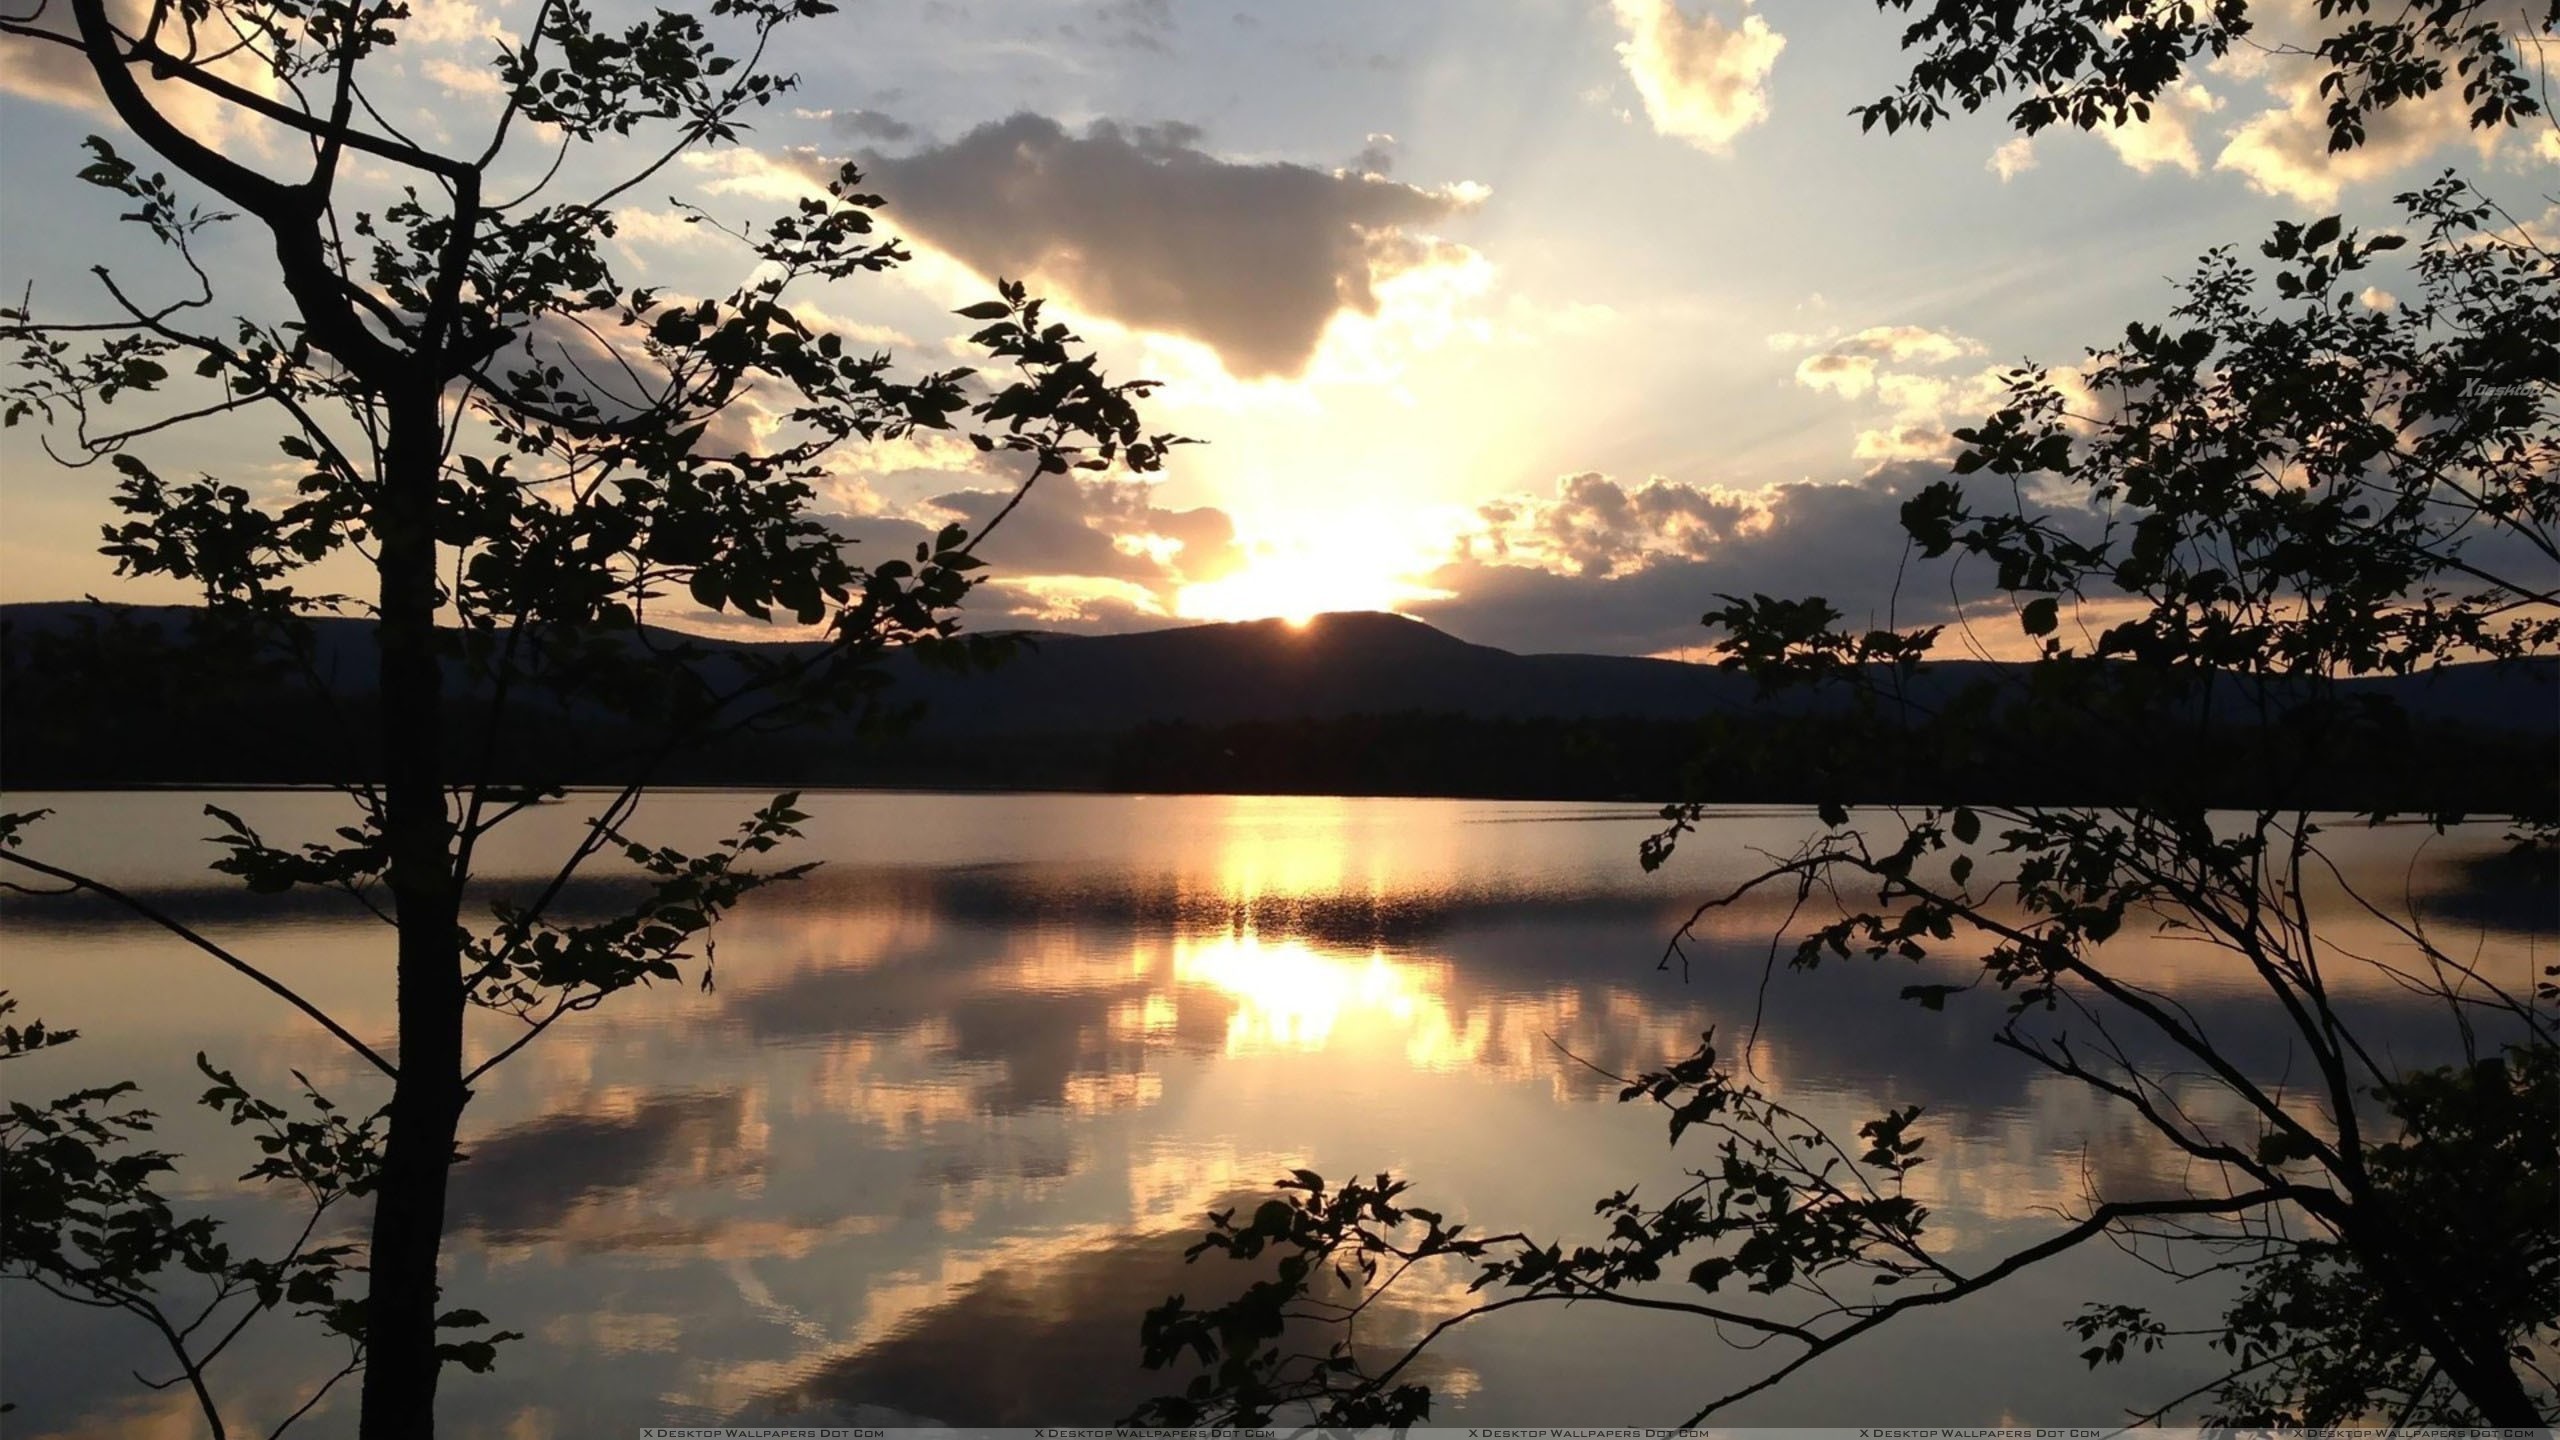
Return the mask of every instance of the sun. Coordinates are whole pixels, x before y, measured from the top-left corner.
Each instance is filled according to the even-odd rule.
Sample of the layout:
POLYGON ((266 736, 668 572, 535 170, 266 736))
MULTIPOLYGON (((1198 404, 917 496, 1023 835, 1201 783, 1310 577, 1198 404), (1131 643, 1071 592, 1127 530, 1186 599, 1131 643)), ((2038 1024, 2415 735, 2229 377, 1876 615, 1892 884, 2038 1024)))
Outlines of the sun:
POLYGON ((1264 549, 1237 571, 1219 579, 1183 586, 1176 596, 1175 612, 1184 618, 1211 621, 1245 621, 1275 618, 1301 628, 1319 614, 1344 611, 1388 610, 1441 593, 1407 579, 1390 561, 1346 547, 1324 549, 1293 547, 1264 549))

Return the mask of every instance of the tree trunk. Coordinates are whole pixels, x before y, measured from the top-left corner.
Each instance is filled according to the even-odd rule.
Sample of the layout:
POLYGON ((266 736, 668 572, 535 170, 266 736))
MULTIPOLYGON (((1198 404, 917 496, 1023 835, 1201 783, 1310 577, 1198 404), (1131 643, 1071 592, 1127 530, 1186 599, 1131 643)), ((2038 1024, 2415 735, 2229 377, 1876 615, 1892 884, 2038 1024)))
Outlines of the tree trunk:
POLYGON ((2446 1375, 2488 1426, 2504 1429, 2543 1430, 2548 1425, 2509 1359, 2505 1343, 2494 1334, 2479 1335, 2480 1326, 2466 1324, 2458 1328, 2468 1333, 2448 1335, 2448 1344, 2430 1349, 2446 1375))
POLYGON ((464 1004, 457 925, 459 906, 442 764, 441 678, 433 631, 439 602, 433 504, 442 446, 437 390, 430 384, 408 384, 392 398, 375 531, 379 552, 379 688, 389 889, 397 906, 398 1069, 374 1217, 360 1432, 364 1440, 420 1440, 434 1433, 439 1260, 449 1174, 464 1095, 460 1082, 464 1004))

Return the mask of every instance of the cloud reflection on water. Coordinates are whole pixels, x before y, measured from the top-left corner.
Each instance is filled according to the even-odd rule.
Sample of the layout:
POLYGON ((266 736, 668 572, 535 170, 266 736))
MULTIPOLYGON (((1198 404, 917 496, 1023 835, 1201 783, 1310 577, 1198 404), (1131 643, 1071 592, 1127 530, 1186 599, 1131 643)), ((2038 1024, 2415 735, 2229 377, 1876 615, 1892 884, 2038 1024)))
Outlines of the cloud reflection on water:
MULTIPOLYGON (((1915 1182, 1951 1237, 1981 1245, 2086 1198, 2174 1185, 2181 1168, 2149 1132, 1981 1043, 1988 1007, 1929 1017, 1894 998, 1902 979, 1840 965, 1759 988, 1780 906, 1720 916, 1688 980, 1653 968, 1671 925, 1750 854, 1803 833, 1799 816, 1743 814, 1693 842, 1671 874, 1642 877, 1631 860, 1642 814, 1595 820, 1590 808, 1302 799, 815 796, 808 849, 828 866, 723 924, 718 991, 636 994, 560 1030, 487 1079, 468 1119, 449 1286, 460 1302, 529 1332, 491 1375, 448 1386, 454 1434, 499 1434, 524 1425, 570 1434, 781 1413, 916 1414, 956 1422, 1109 1420, 1139 1394, 1134 1317, 1169 1291, 1232 1282, 1177 1263, 1203 1212, 1297 1165, 1410 1171, 1453 1216, 1585 1235, 1596 1194, 1677 1169, 1656 1116, 1610 1105, 1611 1079, 1683 1053, 1707 1027, 1768 1086, 1825 1123, 1850 1127, 1889 1104, 1927 1102, 1935 1162, 1915 1182)), ((141 1078, 171 1113, 188 1079, 148 1037, 174 1030, 279 1089, 284 1066, 334 1064, 321 1043, 152 937, 96 912, 10 908, 13 958, 32 1009, 91 1032, 90 1062, 141 1078), (134 994, 158 995, 171 1012, 124 1019, 134 994)), ((1731 1358, 1701 1338, 1526 1320, 1451 1359, 1484 1372, 1464 1419, 1543 1423, 1545 1399, 1613 1374, 1630 1423, 1673 1411, 1731 1358), (1678 1365, 1647 1368, 1644 1346, 1678 1344, 1678 1365)), ((311 911, 271 925, 205 890, 169 857, 155 881, 298 982, 365 994, 381 932, 311 911)), ((2271 1075, 2286 1065, 2241 982, 2177 939, 2129 934, 2116 953, 2271 1075)), ((39 1375, 28 1434, 128 1413, 120 1358, 39 1367, 52 1342, 11 1325, 11 1371, 39 1375)), ((2479 922, 2503 954, 2534 916, 2480 891, 2462 851, 2428 872, 2444 923, 2479 922)), ((2070 1305, 2030 1290, 1974 1323, 2075 1373, 2056 1322, 2070 1305)), ((2412 1055, 2438 1034, 2435 1019, 2374 988, 2357 992, 2380 1042, 2412 1055)), ((676 795, 646 817, 678 841, 734 819, 741 796, 676 795)), ((2025 1381, 1996 1408, 2018 1415, 2085 1419, 2084 1398, 2025 1381)), ((328 819, 311 796, 241 799, 272 834, 328 819)), ((1874 1360, 1923 1392, 1938 1379, 1921 1336, 1874 1360)), ((1839 1419, 1839 1396, 1808 1388, 1762 1419, 1839 1419)), ((2397 880, 2406 837, 2352 840, 2372 875, 2397 880)), ((219 1128, 172 1113, 174 1149, 218 1156, 219 1128)), ((64 1332, 102 1358, 133 1341, 94 1328, 64 1332)), ((1933 1420, 1988 1420, 1951 1393, 1933 1420)), ((2389 937, 2349 923, 2340 942, 2369 949, 2389 937)), ((499 857, 548 853, 536 834, 499 857)), ((295 1374, 284 1350, 254 1362, 295 1374)))

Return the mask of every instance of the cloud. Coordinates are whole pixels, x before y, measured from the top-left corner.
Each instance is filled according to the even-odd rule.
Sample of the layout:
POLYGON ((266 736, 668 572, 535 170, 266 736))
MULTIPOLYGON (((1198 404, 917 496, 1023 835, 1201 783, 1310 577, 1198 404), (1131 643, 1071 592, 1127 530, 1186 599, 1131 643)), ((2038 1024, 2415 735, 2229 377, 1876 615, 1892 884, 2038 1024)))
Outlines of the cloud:
MULTIPOLYGON (((1621 489, 1602 476, 1580 476, 1563 483, 1555 500, 1512 499, 1501 531, 1512 539, 1507 551, 1487 544, 1483 533, 1462 538, 1457 555, 1425 580, 1446 597, 1406 605, 1406 612, 1466 639, 1518 651, 1661 654, 1708 643, 1699 618, 1725 595, 1823 596, 1853 625, 1917 625, 1953 621, 1961 607, 1999 640, 2007 622, 1982 605, 1991 595, 1987 566, 1956 572, 1951 558, 1929 563, 1907 549, 1898 518, 1902 502, 1923 485, 1950 477, 1942 460, 1905 459, 1886 463, 1856 481, 1792 482, 1741 492, 1656 481, 1624 496, 1628 510, 1643 513, 1642 496, 1657 492, 1656 514, 1691 505, 1717 518, 1711 523, 1665 526, 1672 539, 1640 536, 1641 525, 1609 533, 1627 542, 1607 551, 1608 565, 1577 563, 1575 554, 1533 540, 1551 533, 1559 512, 1572 532, 1615 509, 1600 488, 1621 489)), ((1957 482, 1978 493, 1980 508, 2003 509, 2015 502, 2003 479, 1982 475, 1957 482)), ((2068 532, 2094 535, 2097 518, 2083 507, 2067 506, 2047 512, 2068 532)))
POLYGON ((1982 353, 1981 344, 1969 338, 1914 325, 1868 327, 1831 348, 1831 353, 1870 356, 1898 361, 1943 361, 1982 353))
MULTIPOLYGON (((1178 1391, 1190 1375, 1187 1359, 1160 1373, 1131 1364, 1130 1341, 1158 1296, 1182 1293, 1202 1309, 1227 1302, 1276 1271, 1270 1254, 1250 1263, 1190 1263, 1200 1212, 1217 1208, 1251 1211, 1264 1192, 1243 1186, 1221 1194, 1193 1195, 1186 1186, 1180 1219, 1090 1241, 1046 1235, 980 1269, 945 1259, 940 1274, 959 1279, 878 1340, 796 1368, 784 1383, 723 1420, 741 1426, 913 1416, 983 1426, 1030 1426, 1068 1417, 1124 1416, 1154 1394, 1178 1391)), ((1365 1312, 1358 1353, 1374 1366, 1418 1339, 1442 1297, 1399 1288, 1365 1312)), ((1434 1350, 1418 1357, 1409 1374, 1443 1394, 1468 1390, 1474 1375, 1434 1350)), ((1299 1316, 1283 1332, 1293 1344, 1318 1350, 1331 1338, 1321 1323, 1299 1316)), ((1332 1299, 1331 1282, 1319 1274, 1316 1298, 1332 1299)))
MULTIPOLYGON (((0 90, 39 102, 84 110, 105 118, 113 114, 84 51, 21 36, 0 36, 0 90)), ((275 153, 281 128, 190 83, 155 79, 146 66, 131 68, 148 100, 183 131, 215 148, 234 153, 245 146, 264 154, 275 153)), ((270 67, 236 50, 206 65, 207 72, 267 99, 277 99, 282 91, 270 67)), ((149 14, 140 0, 108 0, 109 20, 125 33, 140 33, 149 14)), ((29 21, 37 28, 68 34, 73 30, 68 5, 37 6, 29 21)), ((120 150, 133 156, 140 147, 118 136, 120 150)))
POLYGON ((916 127, 879 110, 857 108, 816 111, 811 118, 823 118, 838 134, 893 143, 903 142, 917 135, 916 127))
POLYGON ((762 1168, 761 1145, 748 1143, 759 1128, 738 1093, 663 1092, 615 1110, 558 1113, 501 1130, 472 1145, 470 1163, 455 1170, 452 1224, 502 1242, 544 1238, 559 1230, 575 1211, 619 1195, 633 1195, 671 1170, 701 1182, 754 1174, 762 1168))
POLYGON ((1882 412, 1880 424, 1859 431, 1852 445, 1852 458, 1877 463, 1945 459, 1955 451, 1951 426, 1974 419, 1994 408, 2004 391, 2004 370, 1989 366, 1951 375, 1943 372, 1950 363, 1982 355, 1984 346, 1969 338, 1914 325, 1872 327, 1829 342, 1797 365, 1798 384, 1854 402, 1863 400, 1882 412))
POLYGON ((2018 174, 2036 167, 2038 161, 2033 149, 2033 142, 2029 137, 2021 135, 2010 139, 1993 152, 1986 163, 1986 168, 1996 172, 2005 184, 2018 174))
POLYGON ((2519 222, 2506 238, 2547 250, 2560 248, 2560 202, 2549 206, 2538 218, 2519 222))
MULTIPOLYGON (((1952 376, 1930 377, 1895 374, 1879 377, 1876 397, 1891 409, 1883 426, 1861 429, 1853 445, 1853 458, 1867 461, 1942 460, 1953 457, 1960 447, 1953 430, 1976 423, 2006 403, 2009 373, 2005 366, 1988 366, 1952 376)), ((2058 366, 2047 373, 2070 395, 2079 378, 2077 372, 2058 366)))
MULTIPOLYGON (((514 34, 471 0, 417 0, 409 6, 410 16, 397 32, 401 46, 461 46, 477 40, 514 41, 514 34)), ((495 57, 483 53, 484 62, 495 57)))
POLYGON ((1107 49, 1140 51, 1162 56, 1171 53, 1171 39, 1177 23, 1172 0, 1107 0, 1103 3, 1077 12, 1078 17, 1058 24, 1056 34, 1071 41, 1090 42, 1107 49))
POLYGON ((1382 282, 1447 258, 1446 250, 1417 229, 1456 214, 1482 192, 1440 192, 1296 164, 1229 162, 1198 149, 1199 130, 1185 125, 1126 126, 1099 121, 1077 136, 1049 118, 1024 112, 908 157, 864 156, 896 226, 987 276, 1035 277, 1080 310, 1130 326, 1190 338, 1210 346, 1230 372, 1245 379, 1299 374, 1337 313, 1375 314, 1382 282))
MULTIPOLYGON (((1846 399, 1857 399, 1877 386, 1880 366, 1885 363, 1938 363, 1983 353, 1980 343, 1969 338, 1916 326, 1874 326, 1828 344, 1798 364, 1796 382, 1816 391, 1829 391, 1846 399)), ((1791 343, 1805 337, 1786 336, 1791 343)), ((1781 337, 1771 337, 1774 346, 1781 337)))
POLYGON ((2195 122, 2222 109, 2225 103, 2200 84, 2188 83, 2170 86, 2151 102, 2149 119, 2116 126, 2101 126, 2097 132, 2128 166, 2143 174, 2170 165, 2192 176, 2202 169, 2194 136, 2195 122))
POLYGON ((422 77, 450 93, 486 98, 503 95, 507 88, 493 67, 466 64, 445 58, 435 58, 424 61, 421 67, 422 77))
POLYGON ((1933 415, 1924 418, 1898 416, 1881 427, 1861 428, 1852 446, 1852 458, 1868 461, 1902 461, 1941 458, 1953 452, 1956 443, 1950 430, 1933 415))
POLYGON ((1739 26, 1729 27, 1711 15, 1688 19, 1672 0, 1613 0, 1614 15, 1627 38, 1616 47, 1656 131, 1714 153, 1723 153, 1738 134, 1768 118, 1765 81, 1786 41, 1757 14, 1745 15, 1739 26))
MULTIPOLYGON (((417 0, 395 25, 399 56, 410 57, 417 76, 429 86, 482 101, 500 92, 492 70, 493 42, 513 42, 514 34, 474 0, 417 0)), ((148 67, 129 67, 152 103, 184 132, 238 160, 247 152, 272 160, 303 153, 303 135, 183 80, 154 78, 148 67)), ((0 91, 105 116, 113 115, 84 53, 58 44, 14 36, 0 38, 0 91)), ((210 75, 262 98, 294 106, 272 67, 215 21, 202 35, 203 49, 215 53, 203 67, 210 75)), ((139 0, 107 0, 108 19, 124 34, 144 30, 150 9, 139 0)), ((68 34, 73 28, 67 4, 34 5, 28 17, 37 28, 68 34)), ((171 48, 185 51, 174 18, 161 38, 171 48)), ((426 112, 429 133, 440 132, 443 114, 426 112)), ((117 144, 130 155, 136 148, 119 136, 117 144)))
MULTIPOLYGON (((2261 86, 2264 106, 2230 131, 2215 168, 2235 172, 2260 191, 2308 206, 2333 207, 2346 186, 2382 180, 2430 160, 2438 151, 2469 143, 2484 163, 2492 159, 2511 133, 2503 126, 2474 131, 2462 93, 2464 76, 2448 73, 2445 85, 2432 94, 2366 112, 2363 143, 2347 151, 2331 153, 2328 111, 2332 97, 2321 88, 2332 67, 2312 54, 2322 40, 2363 19, 2352 10, 2333 16, 2311 0, 2276 0, 2265 5, 2258 38, 2265 43, 2238 48, 2211 63, 2214 74, 2261 86)), ((2532 36, 2508 34, 2504 41, 2530 73, 2532 36)), ((2560 159, 2560 141, 2544 154, 2560 159)), ((2519 144, 2528 148, 2537 142, 2518 136, 2519 144)))
MULTIPOLYGON (((1180 589, 1232 575, 1246 561, 1231 516, 1217 507, 1169 508, 1157 504, 1155 482, 1074 475, 1044 478, 985 541, 978 554, 989 562, 986 583, 968 611, 973 628, 1122 629, 1168 621, 1180 589)), ((976 532, 984 527, 1013 495, 1009 489, 972 487, 943 492, 906 514, 877 513, 832 517, 832 526, 860 542, 854 557, 866 564, 897 557, 953 520, 976 532)))
MULTIPOLYGON (((1044 479, 986 543, 982 554, 1005 570, 1032 575, 1065 575, 1137 580, 1165 577, 1208 579, 1232 565, 1234 534, 1230 518, 1214 508, 1175 512, 1157 507, 1151 482, 1077 476, 1071 486, 1044 479)), ((973 489, 938 496, 930 503, 978 531, 1012 498, 1009 491, 973 489)))
POLYGON ((1613 509, 1596 491, 1619 488, 1601 476, 1573 477, 1553 502, 1521 502, 1505 532, 1516 538, 1505 552, 1476 537, 1426 580, 1449 598, 1418 602, 1408 612, 1469 640, 1527 652, 1662 653, 1706 641, 1698 620, 1723 594, 1824 595, 1856 623, 1882 622, 1890 610, 1904 625, 1937 619, 1946 608, 1944 577, 1922 580, 1906 553, 1897 517, 1903 497, 1944 470, 1941 466, 1906 463, 1848 483, 1790 482, 1749 493, 1653 482, 1626 499, 1629 511, 1648 490, 1660 493, 1657 513, 1692 504, 1715 520, 1673 530, 1679 539, 1665 544, 1634 529, 1604 532, 1623 543, 1607 549, 1595 542, 1581 554, 1519 543, 1517 536, 1543 536, 1559 523, 1571 533, 1613 509))
POLYGON ((1096 12, 1107 42, 1160 54, 1169 51, 1169 41, 1176 24, 1171 0, 1109 0, 1096 12))
POLYGON ((1384 178, 1391 172, 1398 146, 1396 136, 1386 133, 1372 133, 1367 136, 1363 148, 1344 169, 1350 176, 1361 178, 1384 178))
POLYGON ((2456 85, 2419 100, 2406 100, 2367 116, 2365 141, 2353 150, 2329 151, 2328 98, 2320 93, 2317 73, 2304 73, 2269 88, 2284 103, 2256 114, 2233 131, 2215 166, 2241 174, 2255 189, 2312 206, 2334 206, 2344 186, 2383 178, 2424 159, 2445 146, 2473 138, 2485 151, 2496 147, 2497 131, 2472 132, 2456 85))
POLYGON ((1717 488, 1703 488, 1654 477, 1632 492, 1604 474, 1590 472, 1559 479, 1554 497, 1514 496, 1486 503, 1476 513, 1484 527, 1460 538, 1461 552, 1509 563, 1533 563, 1602 578, 1636 568, 1657 554, 1702 555, 1739 534, 1755 517, 1755 505, 1749 497, 1717 488))
MULTIPOLYGON (((2333 67, 2313 52, 2355 16, 2324 17, 2312 0, 2263 0, 2250 11, 2257 39, 2210 61, 2204 68, 2223 93, 2191 80, 2172 84, 2150 102, 2148 118, 2120 126, 2098 125, 2094 131, 2128 167, 2145 175, 2167 167, 2198 176, 2210 155, 2215 169, 2237 173, 2258 191, 2310 206, 2334 206, 2344 186, 2387 178, 2467 138, 2487 161, 2505 140, 2502 129, 2471 130, 2458 76, 2435 94, 2368 112, 2366 140, 2348 152, 2330 153, 2327 96, 2320 86, 2333 67), (2215 120, 2236 106, 2248 116, 2236 124, 2215 120)), ((1986 164, 2006 182, 2037 163, 2036 150, 2026 137, 2015 137, 1997 149, 1986 164)), ((2526 144, 2543 146, 2546 158, 2560 158, 2560 139, 2545 130, 2526 144)))
POLYGON ((1827 351, 1809 357, 1799 364, 1796 373, 1797 383, 1815 390, 1829 390, 1845 398, 1856 398, 1872 388, 1875 365, 1873 357, 1843 355, 1827 351))

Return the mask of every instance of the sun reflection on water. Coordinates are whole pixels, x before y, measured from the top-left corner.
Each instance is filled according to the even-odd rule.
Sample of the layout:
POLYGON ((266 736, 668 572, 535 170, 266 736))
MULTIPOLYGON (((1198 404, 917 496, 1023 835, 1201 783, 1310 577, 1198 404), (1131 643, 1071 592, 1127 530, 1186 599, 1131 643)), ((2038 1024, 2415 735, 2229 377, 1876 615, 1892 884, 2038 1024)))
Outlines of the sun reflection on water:
POLYGON ((1410 1028, 1421 1015, 1445 1010, 1440 993, 1447 981, 1446 966, 1393 960, 1376 948, 1363 955, 1324 952, 1299 939, 1267 941, 1251 931, 1196 940, 1178 939, 1174 946, 1174 972, 1177 983, 1210 987, 1235 1002, 1224 1045, 1227 1055, 1326 1049, 1337 1031, 1387 1026, 1410 1028))

